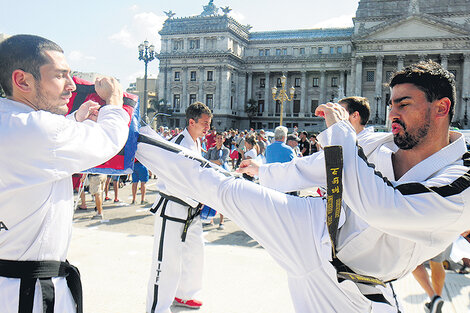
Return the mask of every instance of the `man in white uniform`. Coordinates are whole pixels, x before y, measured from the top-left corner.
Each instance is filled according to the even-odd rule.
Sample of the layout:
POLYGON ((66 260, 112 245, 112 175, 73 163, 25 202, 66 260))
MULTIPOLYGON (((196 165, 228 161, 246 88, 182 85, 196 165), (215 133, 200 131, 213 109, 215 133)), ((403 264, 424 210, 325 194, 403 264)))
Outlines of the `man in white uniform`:
POLYGON ((127 140, 129 116, 122 108, 122 91, 117 81, 111 78, 96 79, 96 93, 109 104, 98 111, 99 105, 91 101, 84 104, 74 113, 64 117, 68 110, 67 104, 75 88, 63 51, 58 45, 46 39, 30 35, 17 35, 0 42, 0 84, 8 98, 0 100, 0 186, 0 220, 5 227, 0 230, 0 313, 81 312, 81 288, 78 270, 65 262, 72 229, 73 205, 72 174, 101 164, 120 151, 127 140))
MULTIPOLYGON (((336 268, 332 264, 332 247, 326 223, 325 201, 317 198, 300 198, 291 196, 201 167, 200 163, 146 143, 138 143, 142 154, 139 159, 163 180, 168 191, 183 193, 196 200, 204 199, 207 205, 218 208, 261 244, 286 271, 294 307, 297 312, 371 312, 373 302, 380 298, 381 287, 337 277, 337 268, 342 267, 361 275, 367 275, 386 282, 402 277, 413 270, 419 264, 440 252, 466 229, 470 215, 470 181, 467 171, 469 162, 463 135, 448 131, 455 103, 455 83, 451 74, 432 61, 411 66, 395 74, 390 85, 392 89, 390 117, 394 134, 368 144, 370 158, 366 159, 363 152, 356 144, 356 132, 348 121, 348 112, 341 105, 329 103, 318 107, 316 114, 325 117, 328 128, 317 137, 323 146, 342 145, 344 163, 342 179, 344 219, 339 223, 336 251, 336 268), (377 172, 369 162, 375 163, 377 172)), ((259 175, 261 184, 282 191, 290 191, 326 184, 325 153, 321 152, 304 158, 299 158, 287 163, 258 166, 250 160, 244 162, 242 172, 259 175)), ((328 156, 328 163, 341 156, 328 156)))
MULTIPOLYGON (((203 265, 204 261, 202 222, 198 215, 198 202, 192 201, 183 195, 179 197, 170 199, 161 193, 161 197, 157 197, 153 210, 156 213, 152 265, 148 289, 147 306, 147 313, 170 313, 170 305, 173 304, 198 309, 203 303, 197 299, 202 288, 203 265)), ((182 132, 171 140, 177 144, 190 150, 201 157, 201 145, 200 138, 206 135, 210 128, 212 113, 206 105, 200 102, 195 102, 186 109, 186 117, 188 125, 182 132)), ((157 188, 161 187, 165 193, 164 186, 159 185, 157 188)))

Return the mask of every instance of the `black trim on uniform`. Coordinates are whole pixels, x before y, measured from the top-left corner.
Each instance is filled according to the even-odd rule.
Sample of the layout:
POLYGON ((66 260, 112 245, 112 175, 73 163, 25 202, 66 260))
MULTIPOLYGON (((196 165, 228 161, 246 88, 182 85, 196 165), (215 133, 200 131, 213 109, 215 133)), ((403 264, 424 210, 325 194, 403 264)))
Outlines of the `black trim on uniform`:
POLYGON ((184 138, 184 135, 182 134, 181 133, 175 141, 175 143, 179 145, 184 138))
MULTIPOLYGON (((470 170, 455 180, 451 184, 441 186, 427 187, 420 183, 415 182, 398 185, 394 187, 389 180, 385 177, 378 171, 375 170, 375 165, 368 162, 367 158, 364 153, 361 147, 358 145, 358 156, 370 167, 374 169, 374 174, 382 179, 388 185, 399 191, 403 195, 413 195, 423 193, 434 192, 438 194, 443 197, 453 196, 459 194, 465 190, 470 187, 470 170)), ((466 152, 462 157, 463 162, 465 166, 470 167, 470 153, 466 152)))

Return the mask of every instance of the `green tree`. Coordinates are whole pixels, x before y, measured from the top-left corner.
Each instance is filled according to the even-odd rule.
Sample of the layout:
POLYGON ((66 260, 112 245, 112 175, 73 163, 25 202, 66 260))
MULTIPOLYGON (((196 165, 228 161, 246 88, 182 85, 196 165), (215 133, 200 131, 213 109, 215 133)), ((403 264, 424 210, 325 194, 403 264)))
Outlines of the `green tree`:
POLYGON ((244 109, 249 119, 249 126, 252 127, 252 121, 253 117, 257 115, 258 111, 258 106, 257 101, 251 98, 252 99, 249 99, 245 105, 244 109))

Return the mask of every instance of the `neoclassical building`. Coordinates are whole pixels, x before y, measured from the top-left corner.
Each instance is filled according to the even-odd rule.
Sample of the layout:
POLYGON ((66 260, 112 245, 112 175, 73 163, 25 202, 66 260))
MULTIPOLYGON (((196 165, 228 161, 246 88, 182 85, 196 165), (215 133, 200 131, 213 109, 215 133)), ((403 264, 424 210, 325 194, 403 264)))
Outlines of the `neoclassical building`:
POLYGON ((371 105, 371 123, 381 125, 385 123, 390 92, 386 84, 393 71, 420 60, 432 59, 440 63, 455 75, 457 84, 457 100, 454 124, 467 129, 470 117, 467 107, 470 94, 470 2, 465 0, 361 0, 353 20, 354 27, 255 32, 250 31, 250 26, 241 24, 227 14, 231 10, 225 7, 220 14, 211 0, 199 16, 178 18, 170 11, 161 31, 161 50, 157 55, 159 62, 158 97, 165 99, 173 109, 172 126, 184 126, 184 109, 195 100, 208 104, 214 111, 214 126, 219 129, 232 128, 258 128, 272 129, 279 124, 280 102, 273 100, 271 89, 275 85, 279 89, 282 75, 287 76, 287 87, 295 86, 295 93, 292 101, 285 103, 283 125, 320 132, 325 126, 323 120, 314 116, 315 108, 320 104, 346 96, 361 95, 369 98, 371 105), (258 105, 258 111, 249 123, 249 118, 245 112, 245 105, 252 98, 258 105))

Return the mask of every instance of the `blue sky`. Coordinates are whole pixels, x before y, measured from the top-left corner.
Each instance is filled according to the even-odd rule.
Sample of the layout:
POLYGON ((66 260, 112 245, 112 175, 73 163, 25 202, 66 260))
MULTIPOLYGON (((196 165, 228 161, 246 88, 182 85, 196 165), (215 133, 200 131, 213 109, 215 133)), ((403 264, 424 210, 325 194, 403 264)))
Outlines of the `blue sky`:
MULTIPOLYGON (((0 33, 5 33, 10 35, 24 33, 40 35, 58 43, 64 50, 72 70, 87 72, 95 72, 113 76, 120 79, 124 89, 139 76, 143 77, 144 63, 138 60, 137 45, 146 39, 155 45, 158 51, 160 46, 160 38, 157 33, 166 17, 163 12, 170 10, 176 13, 176 17, 183 17, 200 14, 203 6, 207 4, 209 0, 137 0, 133 1, 115 0, 87 0, 69 1, 47 0, 27 0, 23 1, 10 1, 2 6, 0 13, 0 33)), ((231 6, 232 10, 230 15, 243 24, 253 25, 252 31, 317 28, 322 27, 343 27, 352 26, 352 19, 357 8, 358 0, 331 0, 327 1, 309 0, 282 1, 277 0, 214 0, 214 4, 219 7, 231 6)), ((155 60, 149 64, 149 73, 156 75, 159 62, 155 60)))

